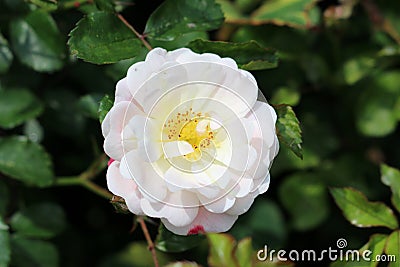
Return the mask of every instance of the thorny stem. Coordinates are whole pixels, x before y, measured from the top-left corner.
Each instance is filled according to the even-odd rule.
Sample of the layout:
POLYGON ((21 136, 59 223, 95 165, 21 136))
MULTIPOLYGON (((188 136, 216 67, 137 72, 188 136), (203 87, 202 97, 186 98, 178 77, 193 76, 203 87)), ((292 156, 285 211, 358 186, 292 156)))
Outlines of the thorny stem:
POLYGON ((159 267, 158 261, 157 259, 155 247, 153 242, 149 233, 145 222, 143 217, 140 217, 137 219, 141 227, 145 237, 148 245, 148 249, 149 249, 152 255, 153 260, 154 264, 154 267, 159 267))
POLYGON ((133 26, 127 21, 126 20, 121 14, 117 14, 117 16, 132 32, 140 39, 143 44, 148 50, 152 50, 152 49, 151 45, 147 42, 144 35, 137 32, 133 26))

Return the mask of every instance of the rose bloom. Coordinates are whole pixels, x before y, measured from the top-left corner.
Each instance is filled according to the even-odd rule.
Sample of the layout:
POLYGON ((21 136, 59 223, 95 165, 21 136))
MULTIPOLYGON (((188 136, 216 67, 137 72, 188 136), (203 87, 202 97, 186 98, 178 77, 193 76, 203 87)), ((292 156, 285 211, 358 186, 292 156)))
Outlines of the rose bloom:
POLYGON ((256 81, 249 72, 239 69, 234 60, 209 53, 197 54, 186 48, 179 49, 168 52, 160 47, 150 51, 144 61, 136 63, 129 68, 127 76, 117 83, 114 106, 107 114, 102 124, 102 132, 105 138, 104 149, 108 156, 112 159, 107 172, 107 186, 112 193, 123 198, 132 213, 161 219, 162 223, 171 231, 180 235, 194 234, 200 232, 223 232, 230 229, 238 217, 249 209, 257 196, 267 191, 270 181, 269 168, 279 148, 275 127, 277 117, 273 108, 265 102, 258 101, 259 91, 256 81))

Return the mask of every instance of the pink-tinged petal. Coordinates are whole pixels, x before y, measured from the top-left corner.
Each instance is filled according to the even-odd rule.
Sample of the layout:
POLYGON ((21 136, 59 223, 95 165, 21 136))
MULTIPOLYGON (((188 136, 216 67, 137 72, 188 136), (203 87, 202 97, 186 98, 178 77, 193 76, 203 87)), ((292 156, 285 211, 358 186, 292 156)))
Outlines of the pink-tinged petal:
POLYGON ((119 196, 125 199, 126 198, 131 194, 137 190, 137 186, 133 180, 122 177, 119 167, 120 164, 118 162, 114 161, 108 168, 106 176, 108 189, 115 195, 119 196))
POLYGON ((238 216, 234 215, 230 215, 225 213, 219 214, 213 213, 208 211, 204 208, 200 206, 198 213, 196 217, 192 223, 186 226, 178 227, 170 223, 165 219, 161 219, 162 223, 166 226, 167 229, 177 234, 182 235, 187 235, 191 229, 195 227, 202 226, 205 232, 225 232, 229 230, 233 225, 236 220, 237 220, 238 216))

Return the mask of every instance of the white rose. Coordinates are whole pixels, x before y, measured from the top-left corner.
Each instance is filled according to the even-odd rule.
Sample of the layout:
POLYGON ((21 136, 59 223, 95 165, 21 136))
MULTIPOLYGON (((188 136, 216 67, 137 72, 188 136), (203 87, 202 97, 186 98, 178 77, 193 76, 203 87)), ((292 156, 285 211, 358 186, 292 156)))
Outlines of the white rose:
POLYGON ((114 194, 124 198, 129 209, 134 214, 160 218, 163 224, 172 232, 183 235, 201 232, 222 232, 230 229, 238 217, 249 209, 256 196, 265 192, 268 188, 270 179, 269 168, 278 151, 279 145, 275 130, 276 114, 273 108, 265 102, 257 101, 259 91, 255 79, 249 72, 239 69, 234 60, 209 53, 197 54, 188 49, 184 48, 169 52, 163 49, 157 48, 149 52, 145 61, 136 63, 129 68, 127 76, 117 83, 114 104, 102 123, 102 131, 105 138, 104 150, 113 161, 108 168, 107 177, 108 188, 114 194))

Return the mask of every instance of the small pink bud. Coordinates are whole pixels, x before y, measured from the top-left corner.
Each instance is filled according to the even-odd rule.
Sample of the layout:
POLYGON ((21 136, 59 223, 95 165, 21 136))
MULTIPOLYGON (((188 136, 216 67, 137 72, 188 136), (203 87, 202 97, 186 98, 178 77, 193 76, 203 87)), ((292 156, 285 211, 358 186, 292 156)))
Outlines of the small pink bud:
POLYGON ((189 231, 187 235, 203 234, 205 234, 205 231, 203 226, 201 225, 197 225, 195 226, 189 230, 189 231))
POLYGON ((108 162, 108 166, 110 166, 115 160, 111 158, 110 158, 108 162))

